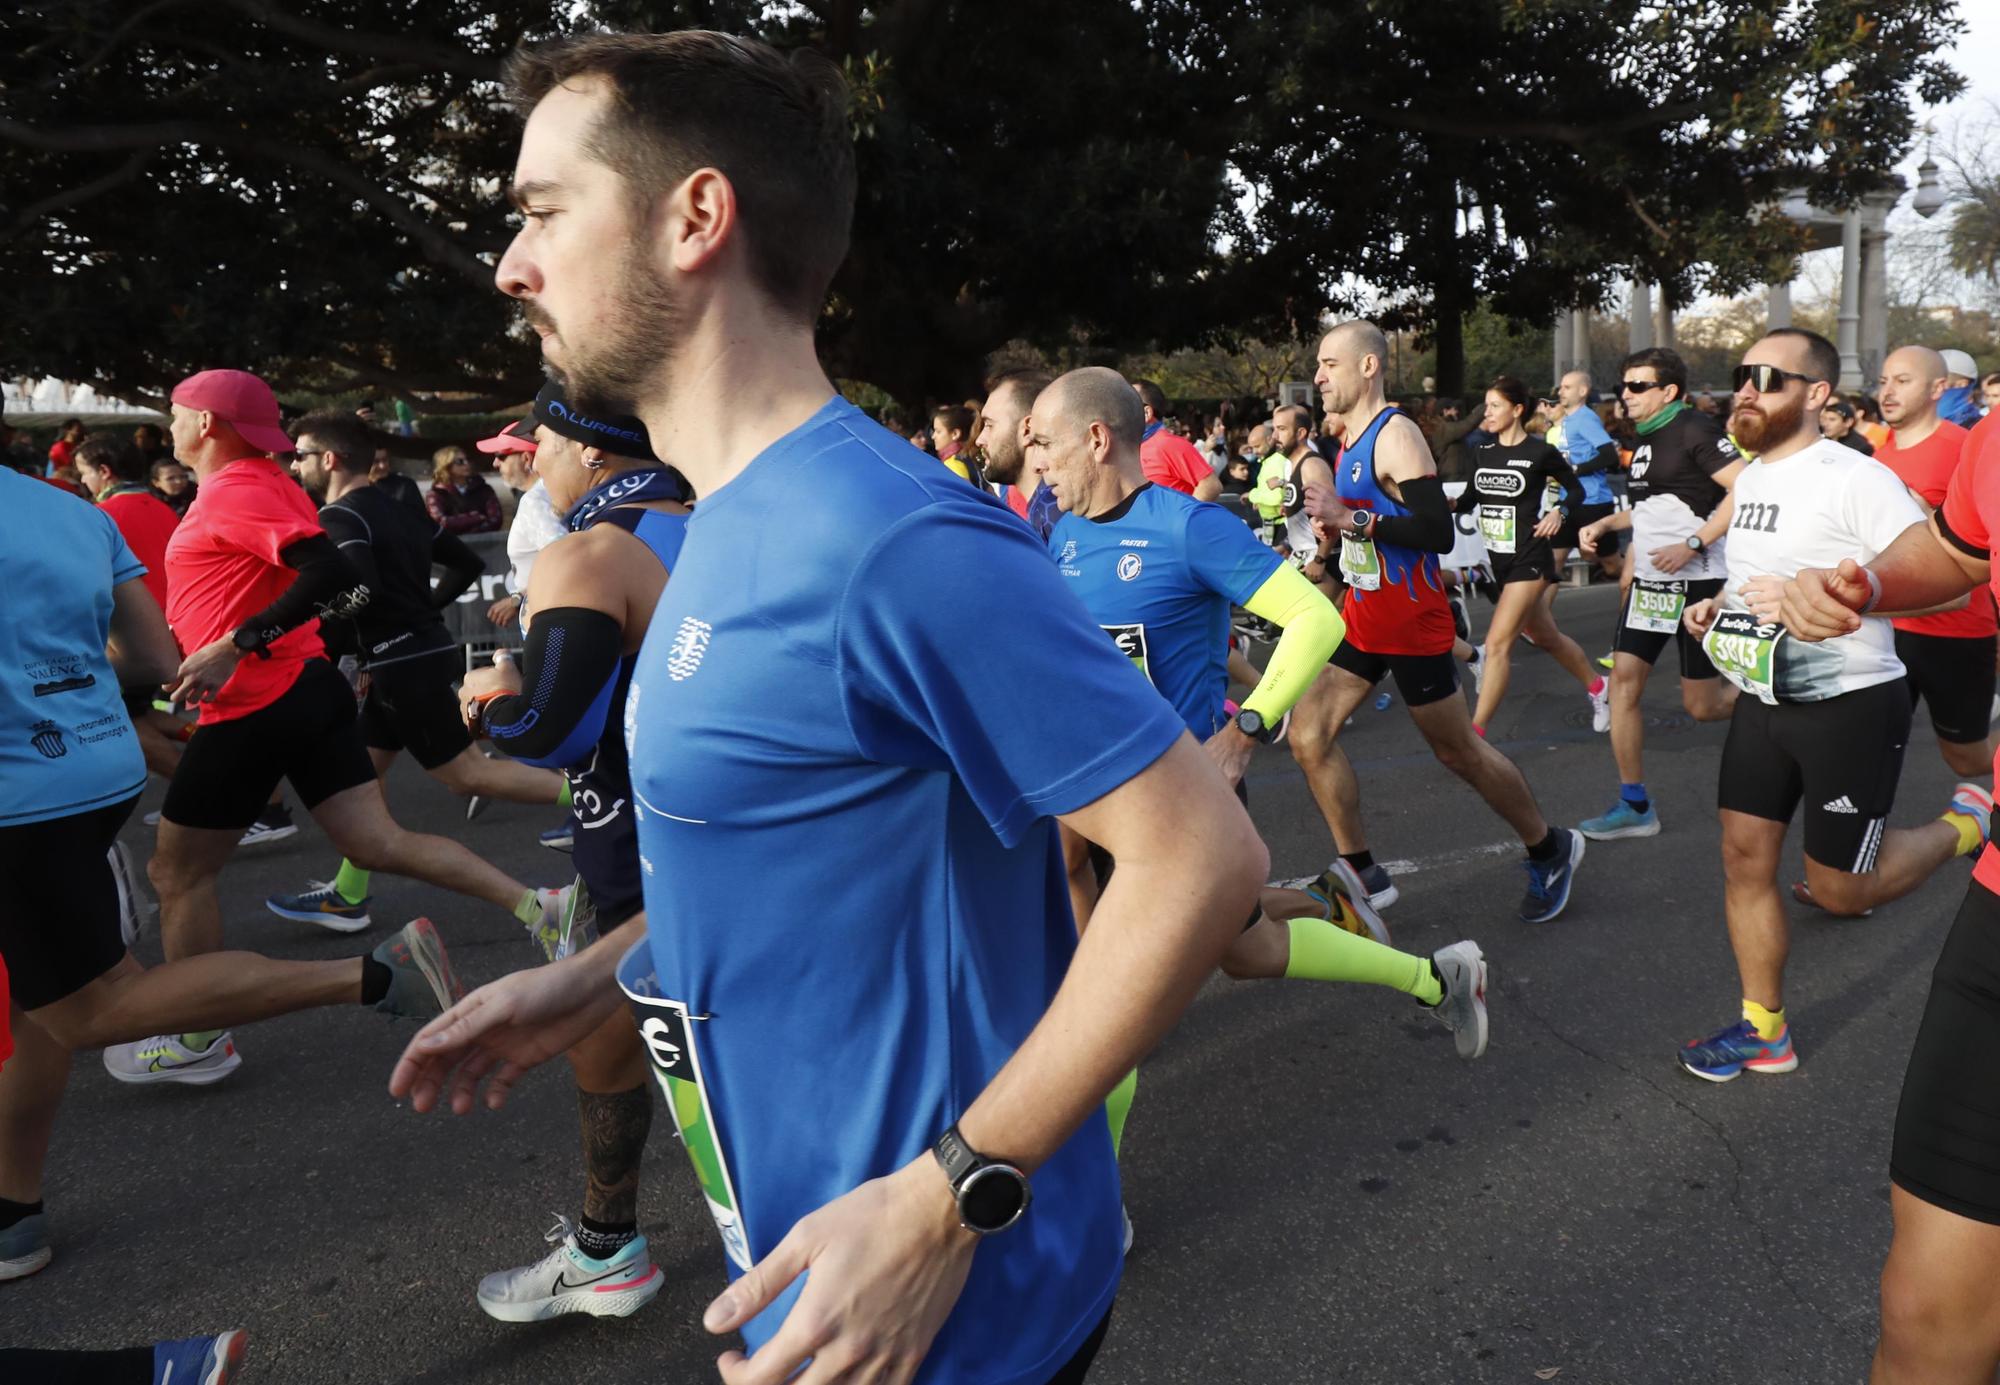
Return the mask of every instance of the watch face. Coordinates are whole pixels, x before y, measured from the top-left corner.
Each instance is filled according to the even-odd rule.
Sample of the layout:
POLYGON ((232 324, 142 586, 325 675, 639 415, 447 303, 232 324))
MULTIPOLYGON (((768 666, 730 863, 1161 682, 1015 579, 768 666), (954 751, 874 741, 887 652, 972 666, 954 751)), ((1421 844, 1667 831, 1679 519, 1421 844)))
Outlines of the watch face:
POLYGON ((968 1228, 986 1235, 1001 1230, 1011 1225, 1026 1208, 1028 1192, 1026 1181, 1019 1172, 1006 1165, 989 1164, 976 1171, 961 1187, 958 1198, 961 1219, 968 1228))

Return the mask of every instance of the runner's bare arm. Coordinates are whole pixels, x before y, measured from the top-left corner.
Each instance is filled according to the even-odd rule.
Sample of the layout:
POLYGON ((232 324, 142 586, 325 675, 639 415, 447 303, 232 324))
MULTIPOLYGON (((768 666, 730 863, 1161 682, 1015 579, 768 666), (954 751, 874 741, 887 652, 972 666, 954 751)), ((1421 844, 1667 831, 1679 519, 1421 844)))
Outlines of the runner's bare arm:
POLYGON ((133 578, 113 586, 114 603, 106 652, 122 686, 135 688, 156 686, 174 675, 180 663, 180 655, 173 636, 158 605, 146 587, 143 578, 133 578))
POLYGON ((1938 515, 1934 513, 1927 524, 1910 526, 1866 568, 1849 558, 1836 569, 1803 569, 1786 583, 1782 608, 1784 624, 1795 638, 1813 642, 1852 633, 1860 628, 1860 612, 1920 610, 1965 594, 1974 586, 1989 579, 1990 555, 1944 536, 1938 515))

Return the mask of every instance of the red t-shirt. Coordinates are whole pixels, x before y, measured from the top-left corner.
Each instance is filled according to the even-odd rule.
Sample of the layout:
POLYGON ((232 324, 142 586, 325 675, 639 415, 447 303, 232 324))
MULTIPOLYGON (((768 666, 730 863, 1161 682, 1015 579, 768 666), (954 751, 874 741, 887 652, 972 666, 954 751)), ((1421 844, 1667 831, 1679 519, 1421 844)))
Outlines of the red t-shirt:
POLYGON ((1025 522, 1029 516, 1029 498, 1017 485, 1009 485, 1005 487, 1005 501, 1012 511, 1025 522))
MULTIPOLYGON (((1875 459, 1890 467, 1908 488, 1934 509, 1943 502, 1952 476, 1959 466, 1969 434, 1964 428, 1942 421, 1931 435, 1909 449, 1898 448, 1894 436, 1875 452, 1875 459)), ((1983 592, 1974 592, 1966 609, 1893 620, 1896 629, 1920 634, 1958 638, 1989 638, 1997 634, 1994 602, 1983 592)))
POLYGON ((129 547, 147 570, 143 580, 164 613, 168 606, 167 545, 180 521, 173 509, 148 490, 136 488, 107 494, 99 503, 101 509, 110 516, 129 547))
POLYGON ((75 447, 70 442, 59 439, 51 445, 48 453, 51 464, 58 469, 71 466, 75 447))
POLYGON ((1158 426, 1141 444, 1142 471, 1148 481, 1192 496, 1198 484, 1214 475, 1214 471, 1200 452, 1187 440, 1174 434, 1163 426, 1158 426))
MULTIPOLYGON (((1974 429, 1958 468, 1953 472, 1939 514, 1943 527, 1965 543, 1990 552, 2000 535, 2000 430, 1989 430, 1984 421, 1974 429)), ((1990 843, 1982 851, 1974 870, 1974 879, 1987 890, 2000 894, 2000 850, 1990 843)), ((2000 562, 1990 567, 1989 592, 2000 595, 2000 562)), ((1996 756, 1996 767, 2000 767, 2000 756, 1996 756)))
POLYGON ((42 476, 36 478, 67 493, 82 499, 88 499, 80 488, 67 480, 50 476, 42 476))
MULTIPOLYGON (((166 551, 169 595, 167 618, 182 648, 190 653, 229 635, 288 589, 297 576, 278 555, 285 547, 323 532, 317 513, 304 491, 267 457, 236 460, 201 481, 197 496, 170 539, 166 551)), ((317 620, 311 620, 268 645, 269 659, 252 655, 243 659, 213 701, 201 705, 198 718, 203 725, 239 718, 271 704, 295 683, 305 660, 323 655, 317 620)))

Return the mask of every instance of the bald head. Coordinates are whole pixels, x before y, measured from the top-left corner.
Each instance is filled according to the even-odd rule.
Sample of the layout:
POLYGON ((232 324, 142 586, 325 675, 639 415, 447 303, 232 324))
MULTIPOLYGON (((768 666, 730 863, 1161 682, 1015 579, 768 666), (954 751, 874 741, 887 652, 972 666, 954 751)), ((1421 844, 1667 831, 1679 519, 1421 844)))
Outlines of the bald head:
POLYGON ((1917 435, 1911 441, 1918 441, 1935 425, 1938 400, 1946 387, 1948 369, 1941 353, 1927 346, 1911 345, 1894 350, 1884 361, 1878 384, 1878 395, 1883 420, 1900 435, 1908 433, 1917 435))
POLYGON ((1357 358, 1372 354, 1381 364, 1386 365, 1389 352, 1388 339, 1381 329, 1371 322, 1357 319, 1337 324, 1326 336, 1338 349, 1357 358))
POLYGON ((1116 449, 1138 449, 1145 429, 1144 405, 1134 387, 1117 371, 1103 367, 1084 367, 1061 375, 1040 395, 1032 410, 1037 423, 1046 415, 1051 425, 1066 432, 1082 432, 1094 424, 1103 425, 1116 449))
POLYGON ((1387 338, 1377 326, 1364 320, 1352 320, 1339 324, 1326 333, 1319 344, 1314 382, 1329 413, 1343 414, 1377 405, 1383 395, 1389 348, 1387 338))

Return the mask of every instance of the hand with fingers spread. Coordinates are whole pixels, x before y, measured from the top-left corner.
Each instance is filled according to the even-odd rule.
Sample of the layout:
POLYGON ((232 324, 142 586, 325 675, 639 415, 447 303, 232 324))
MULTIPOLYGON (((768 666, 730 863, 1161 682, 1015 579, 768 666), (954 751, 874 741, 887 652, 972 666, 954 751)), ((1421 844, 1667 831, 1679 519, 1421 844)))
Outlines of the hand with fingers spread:
POLYGON ((702 1321, 710 1333, 733 1333, 775 1301, 803 1273, 809 1277, 776 1333, 750 1356, 731 1350, 717 1360, 724 1385, 904 1385, 913 1377, 962 1292, 979 1238, 960 1225, 956 1203, 937 1161, 928 1152, 895 1173, 868 1182, 799 1220, 784 1239, 709 1306, 702 1321))
POLYGON ((592 948, 558 962, 510 974, 474 991, 424 1027, 407 1045, 392 1074, 390 1094, 409 1098, 417 1111, 430 1112, 446 1094, 454 1114, 468 1114, 485 1080, 484 1104, 495 1111, 504 1104, 514 1084, 531 1069, 561 1054, 595 1031, 624 1001, 592 948))
POLYGON ((1845 558, 1836 570, 1800 569, 1784 587, 1781 618, 1793 637, 1812 643, 1856 632, 1861 626, 1861 613, 1869 604, 1874 590, 1859 564, 1845 558))

